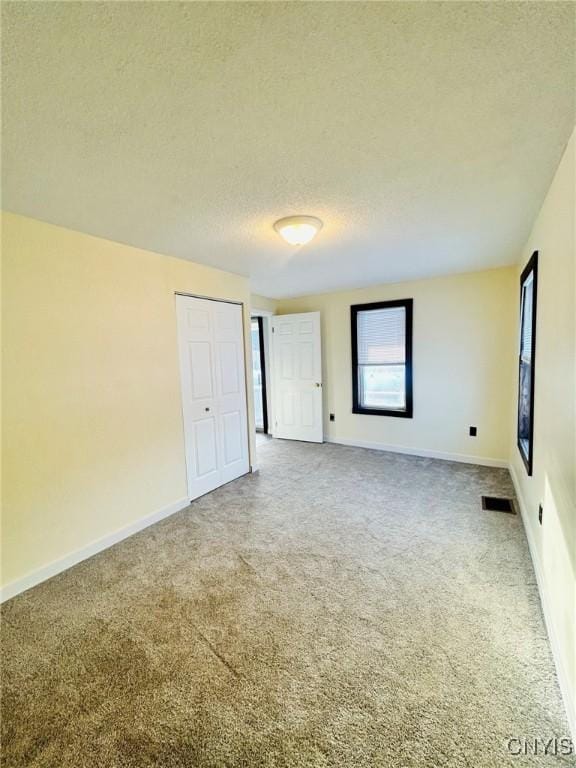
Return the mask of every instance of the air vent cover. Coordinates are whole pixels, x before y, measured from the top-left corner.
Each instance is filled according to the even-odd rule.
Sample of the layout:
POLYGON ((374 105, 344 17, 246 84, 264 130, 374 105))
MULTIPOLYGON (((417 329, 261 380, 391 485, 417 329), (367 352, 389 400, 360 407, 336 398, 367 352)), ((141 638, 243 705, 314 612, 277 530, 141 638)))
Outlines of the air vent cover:
POLYGON ((482 509, 488 511, 494 511, 503 512, 511 514, 516 514, 513 504, 511 499, 502 497, 482 496, 482 509))

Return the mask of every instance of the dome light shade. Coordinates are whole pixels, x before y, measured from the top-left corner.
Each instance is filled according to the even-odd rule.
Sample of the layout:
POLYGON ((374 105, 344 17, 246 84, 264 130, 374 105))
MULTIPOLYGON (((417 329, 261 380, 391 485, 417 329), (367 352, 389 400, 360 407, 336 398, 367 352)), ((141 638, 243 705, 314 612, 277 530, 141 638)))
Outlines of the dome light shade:
POLYGON ((322 221, 316 217, 304 215, 298 215, 282 218, 274 223, 274 228, 285 241, 292 245, 298 246, 303 245, 311 241, 321 229, 323 225, 322 221))

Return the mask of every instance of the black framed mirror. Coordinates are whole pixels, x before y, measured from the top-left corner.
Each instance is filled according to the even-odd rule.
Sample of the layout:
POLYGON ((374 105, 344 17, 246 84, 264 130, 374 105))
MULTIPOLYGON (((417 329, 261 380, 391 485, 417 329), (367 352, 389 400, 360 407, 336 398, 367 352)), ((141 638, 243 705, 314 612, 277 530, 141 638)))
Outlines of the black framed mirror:
POLYGON ((517 428, 517 444, 527 472, 531 477, 533 469, 534 399, 535 371, 537 288, 538 262, 538 251, 535 250, 521 275, 520 284, 520 319, 519 364, 518 413, 517 428))

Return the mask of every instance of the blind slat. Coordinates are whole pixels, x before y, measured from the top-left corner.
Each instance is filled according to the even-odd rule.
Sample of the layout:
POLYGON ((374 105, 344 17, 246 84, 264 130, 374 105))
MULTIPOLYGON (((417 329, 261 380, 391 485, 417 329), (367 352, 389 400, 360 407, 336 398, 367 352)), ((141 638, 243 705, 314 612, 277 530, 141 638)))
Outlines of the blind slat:
POLYGON ((378 365, 405 364, 406 318, 405 307, 391 307, 387 308, 359 311, 357 319, 358 365, 378 365))

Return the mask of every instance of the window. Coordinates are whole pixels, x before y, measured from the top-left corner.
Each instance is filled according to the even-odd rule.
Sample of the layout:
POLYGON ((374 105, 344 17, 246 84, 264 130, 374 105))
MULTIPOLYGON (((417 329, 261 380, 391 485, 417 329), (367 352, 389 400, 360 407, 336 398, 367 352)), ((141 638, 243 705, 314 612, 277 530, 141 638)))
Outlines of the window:
POLYGON ((520 327, 518 417, 517 443, 528 474, 532 476, 533 454, 534 389, 536 324, 537 273, 538 253, 536 250, 521 275, 520 286, 520 327))
POLYGON ((413 299, 400 300, 351 306, 353 386, 353 413, 411 418, 413 410, 412 397, 412 317, 413 299))

